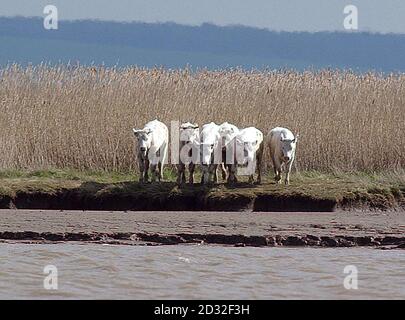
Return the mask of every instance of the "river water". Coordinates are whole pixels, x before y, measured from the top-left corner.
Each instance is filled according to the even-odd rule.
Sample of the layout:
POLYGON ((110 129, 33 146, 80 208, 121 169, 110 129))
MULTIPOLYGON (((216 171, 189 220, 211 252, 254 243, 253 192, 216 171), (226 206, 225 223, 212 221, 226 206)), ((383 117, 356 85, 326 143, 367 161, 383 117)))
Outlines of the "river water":
MULTIPOLYGON (((204 299, 305 299, 405 299, 405 255, 403 250, 383 250, 367 248, 242 248, 196 245, 160 246, 156 247, 68 243, 62 244, 0 244, 0 299, 20 298, 25 299, 204 299), (358 270, 358 289, 344 289, 344 267, 353 264, 358 270), (56 266, 58 290, 44 289, 44 268, 47 264, 56 266)), ((55 268, 50 273, 55 276, 55 268)), ((49 276, 45 282, 49 284, 49 276)))

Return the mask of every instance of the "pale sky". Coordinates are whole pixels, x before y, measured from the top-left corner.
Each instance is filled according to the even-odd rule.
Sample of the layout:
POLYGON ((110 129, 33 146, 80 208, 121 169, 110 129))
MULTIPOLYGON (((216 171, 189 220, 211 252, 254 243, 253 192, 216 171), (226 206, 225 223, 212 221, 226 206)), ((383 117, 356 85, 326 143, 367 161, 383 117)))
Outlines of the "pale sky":
POLYGON ((343 7, 352 4, 357 6, 359 14, 359 31, 405 33, 405 0, 399 0, 0 0, 0 16, 43 16, 43 9, 45 5, 51 4, 57 6, 60 20, 91 19, 122 21, 165 22, 169 21, 189 25, 199 25, 206 22, 222 25, 231 25, 238 24, 275 30, 294 31, 344 31, 343 24, 343 7))

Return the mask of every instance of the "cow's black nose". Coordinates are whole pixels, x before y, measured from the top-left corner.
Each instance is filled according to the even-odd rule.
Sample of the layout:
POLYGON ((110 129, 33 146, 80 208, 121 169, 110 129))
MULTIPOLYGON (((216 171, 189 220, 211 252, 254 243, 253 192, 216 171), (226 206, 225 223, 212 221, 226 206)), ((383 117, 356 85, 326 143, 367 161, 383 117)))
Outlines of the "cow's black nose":
POLYGON ((140 151, 145 152, 146 150, 146 148, 145 147, 141 147, 140 150, 140 151))

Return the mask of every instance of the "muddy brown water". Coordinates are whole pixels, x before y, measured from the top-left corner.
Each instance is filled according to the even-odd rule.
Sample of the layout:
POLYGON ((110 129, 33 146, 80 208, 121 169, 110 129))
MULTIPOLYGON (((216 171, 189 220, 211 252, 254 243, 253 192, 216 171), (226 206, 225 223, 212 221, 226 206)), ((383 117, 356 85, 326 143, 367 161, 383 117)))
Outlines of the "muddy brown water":
POLYGON ((73 234, 116 233, 174 234, 178 233, 257 236, 276 234, 284 237, 309 234, 316 236, 381 237, 403 238, 405 234, 405 212, 270 213, 228 212, 107 212, 0 210, 0 262, 0 299, 75 299, 207 299, 282 299, 286 298, 299 299, 405 299, 405 251, 400 249, 382 250, 374 246, 346 248, 279 247, 261 248, 195 244, 170 246, 114 245, 107 242, 77 241, 30 241, 30 236, 38 233, 73 234), (58 290, 48 290, 44 288, 44 267, 49 265, 56 266, 58 273, 58 290), (347 290, 343 284, 345 277, 344 268, 349 265, 355 266, 358 272, 358 289, 347 290), (12 235, 23 231, 26 240, 12 239, 12 235))
POLYGON ((379 250, 368 248, 240 248, 229 247, 188 245, 150 247, 144 246, 122 246, 89 244, 46 244, 0 244, 0 299, 76 299, 261 299, 302 299, 405 299, 405 253, 397 250, 379 250), (52 265, 58 268, 58 290, 46 290, 43 284, 45 276, 43 270, 46 265, 52 265), (358 289, 344 289, 344 268, 348 265, 356 266, 358 273, 358 289))

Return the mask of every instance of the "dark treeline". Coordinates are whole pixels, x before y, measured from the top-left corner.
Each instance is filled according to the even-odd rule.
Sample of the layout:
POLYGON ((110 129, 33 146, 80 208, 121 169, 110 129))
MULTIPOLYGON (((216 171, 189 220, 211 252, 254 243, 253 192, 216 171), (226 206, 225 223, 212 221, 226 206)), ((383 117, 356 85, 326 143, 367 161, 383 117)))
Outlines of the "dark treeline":
POLYGON ((170 23, 155 24, 134 22, 126 23, 95 21, 59 21, 59 30, 44 30, 41 18, 0 17, 0 63, 17 62, 24 64, 29 62, 78 60, 83 63, 108 64, 118 63, 122 65, 135 64, 143 66, 160 65, 171 67, 182 67, 188 64, 193 66, 213 68, 237 66, 248 68, 280 68, 284 67, 300 69, 329 67, 336 68, 350 68, 362 71, 371 69, 379 71, 405 71, 405 36, 392 34, 384 35, 380 34, 339 32, 274 32, 262 29, 240 26, 221 27, 209 24, 198 26, 187 26, 170 23), (52 49, 46 49, 50 44, 52 49))

